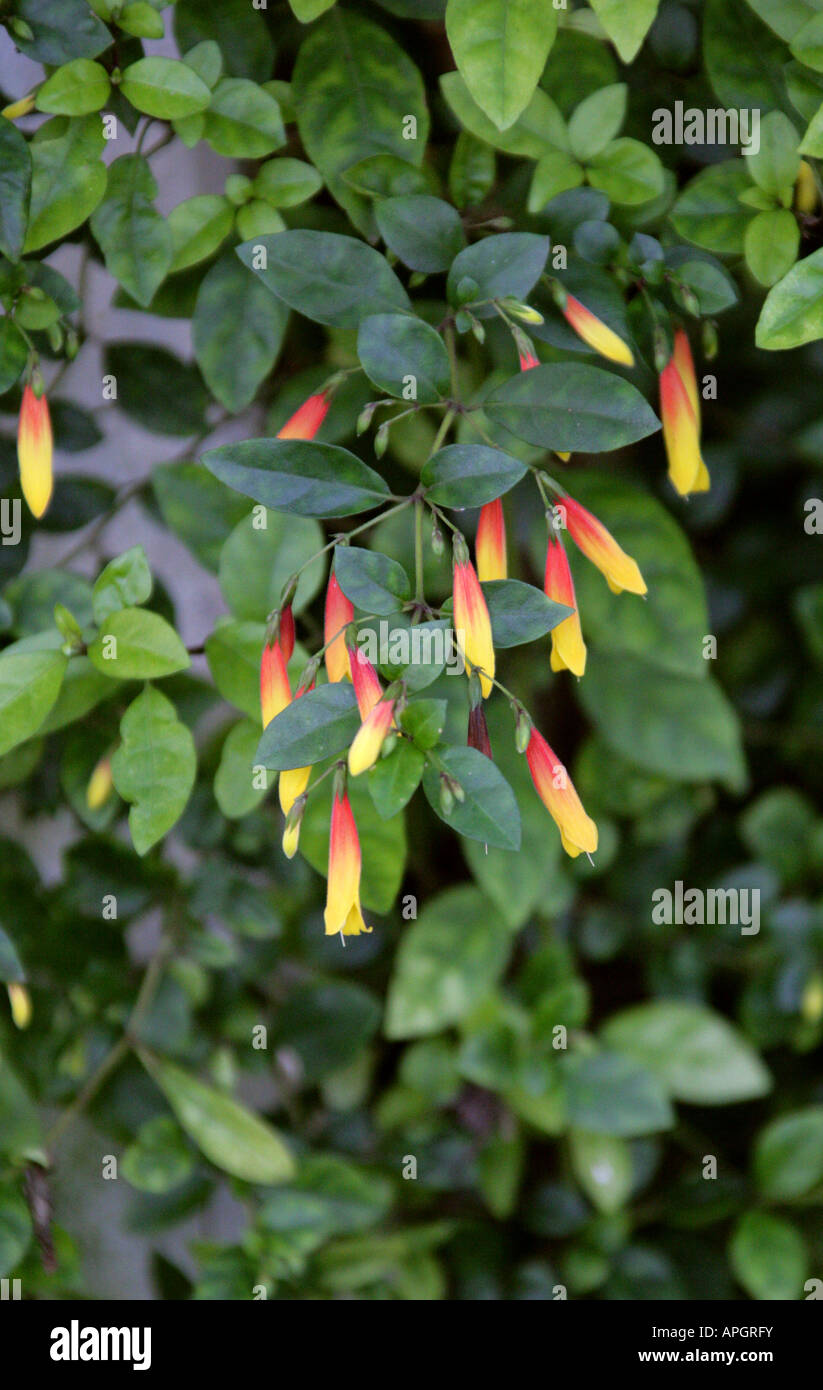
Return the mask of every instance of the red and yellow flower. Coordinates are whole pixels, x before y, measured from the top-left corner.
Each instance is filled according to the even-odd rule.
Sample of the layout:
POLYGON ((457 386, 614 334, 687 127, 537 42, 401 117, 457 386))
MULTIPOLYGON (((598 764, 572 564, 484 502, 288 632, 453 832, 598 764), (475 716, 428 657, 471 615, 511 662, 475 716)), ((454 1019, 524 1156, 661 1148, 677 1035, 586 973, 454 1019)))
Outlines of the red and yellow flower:
POLYGON ((360 648, 354 645, 349 648, 349 656, 352 678, 361 718, 361 726, 349 750, 348 766, 351 776, 358 776, 374 765, 378 758, 384 741, 392 726, 395 704, 394 698, 384 696, 377 673, 360 648))
POLYGON ((277 439, 310 440, 314 439, 325 419, 331 403, 331 393, 327 391, 320 391, 309 396, 286 422, 277 433, 277 439))
POLYGON ((634 365, 633 355, 627 343, 598 317, 583 305, 577 298, 570 294, 566 294, 562 311, 568 323, 581 339, 594 350, 607 359, 629 367, 634 365))
POLYGON ((113 781, 111 763, 109 755, 104 755, 98 762, 93 770, 86 788, 86 803, 89 810, 99 810, 106 802, 113 791, 113 781))
POLYGON ((583 506, 568 495, 564 495, 560 504, 565 510, 567 528, 575 543, 582 552, 604 575, 612 592, 619 593, 624 590, 643 596, 647 593, 647 587, 637 564, 620 546, 603 524, 583 506))
POLYGON ((275 635, 264 647, 261 658, 260 676, 261 712, 262 722, 264 729, 284 709, 291 703, 291 690, 287 670, 287 662, 280 642, 275 635))
POLYGON ((328 868, 327 896, 324 917, 326 934, 354 935, 371 931, 363 919, 360 903, 361 854, 357 829, 347 793, 335 787, 332 808, 328 868))
POLYGON ((682 329, 677 329, 674 336, 674 346, 671 358, 661 372, 659 380, 661 415, 668 466, 669 478, 680 496, 686 496, 693 492, 709 490, 710 482, 708 471, 702 457, 700 442, 700 403, 693 360, 688 337, 682 329))
POLYGON ((333 571, 327 587, 324 620, 325 662, 329 681, 336 682, 351 676, 349 656, 345 635, 345 628, 354 619, 354 607, 340 587, 333 571))
POLYGON ((556 671, 569 668, 575 676, 582 677, 585 670, 587 652, 582 633, 573 580, 565 549, 554 528, 550 526, 545 571, 544 590, 548 598, 575 610, 551 630, 551 669, 556 671))
POLYGON ((594 854, 598 845, 598 832, 596 824, 586 813, 565 768, 541 734, 533 727, 526 755, 533 782, 537 792, 559 829, 563 848, 573 858, 581 853, 594 854))
POLYGON ((453 613, 456 636, 464 657, 468 673, 477 669, 483 696, 488 697, 492 689, 492 681, 495 671, 495 658, 489 612, 478 578, 462 537, 456 537, 454 545, 453 589, 453 613))
POLYGON ((52 471, 53 441, 49 410, 45 394, 37 395, 28 383, 24 388, 19 417, 17 443, 21 488, 29 509, 36 518, 42 517, 48 506, 52 493, 53 480, 52 471))
POLYGON ((482 507, 479 519, 475 547, 477 563, 477 575, 481 582, 506 579, 508 577, 506 533, 502 499, 498 498, 482 507))

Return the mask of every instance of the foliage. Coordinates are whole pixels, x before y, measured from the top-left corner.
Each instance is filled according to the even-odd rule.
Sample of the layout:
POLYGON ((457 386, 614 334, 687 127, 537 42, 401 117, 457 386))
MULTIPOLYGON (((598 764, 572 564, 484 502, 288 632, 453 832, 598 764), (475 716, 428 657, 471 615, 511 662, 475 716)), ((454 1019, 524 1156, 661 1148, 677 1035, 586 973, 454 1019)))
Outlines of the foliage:
POLYGON ((823 600, 819 569, 823 258, 819 161, 823 156, 823 17, 812 0, 282 0, 2 0, 3 112, 0 118, 0 464, 3 486, 0 725, 3 822, 0 969, 11 1007, 0 1023, 0 1273, 21 1275, 27 1297, 101 1296, 107 1281, 74 1216, 72 1193, 112 1182, 121 1229, 140 1233, 156 1298, 791 1299, 823 1297, 823 964, 821 780, 823 600), (185 602, 147 542, 152 526, 183 545, 220 591, 223 609, 202 642, 187 644, 185 602), (664 923, 652 906, 677 886, 759 895, 759 931, 694 915, 664 923), (688 118, 719 109, 758 112, 758 150, 688 139, 688 118), (126 426, 163 440, 163 461, 124 479, 112 467, 126 426), (194 1213, 206 1229, 215 1210, 230 1211, 231 1236, 194 1242, 171 1261, 159 1246, 194 1213), (161 211, 178 169, 220 168, 219 182, 161 211), (107 277, 113 311, 102 342, 87 309, 89 271, 107 277), (118 553, 107 528, 129 503, 135 532, 118 553), (47 871, 38 837, 45 826, 60 836, 60 863, 47 871), (54 1233, 31 1192, 46 1180, 57 1197, 54 1233), (685 138, 655 139, 677 100, 685 138), (95 410, 73 398, 79 382, 100 392, 95 410), (191 353, 171 350, 181 321, 190 326, 191 353), (347 816, 356 827, 363 874, 357 883, 347 816))

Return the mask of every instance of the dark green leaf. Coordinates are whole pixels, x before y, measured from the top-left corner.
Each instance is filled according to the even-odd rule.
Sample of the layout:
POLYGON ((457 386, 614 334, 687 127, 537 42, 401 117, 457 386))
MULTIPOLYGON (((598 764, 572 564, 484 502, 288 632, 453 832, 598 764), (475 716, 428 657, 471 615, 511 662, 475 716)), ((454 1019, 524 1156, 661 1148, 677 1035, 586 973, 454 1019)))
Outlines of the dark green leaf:
POLYGON ((517 437, 542 448, 563 452, 603 452, 623 447, 647 436, 660 428, 660 422, 636 387, 616 375, 586 364, 572 363, 555 363, 534 368, 508 380, 488 397, 485 406, 489 419, 505 428, 517 437))
POLYGON ((361 723, 353 688, 347 681, 320 686, 308 692, 288 706, 266 726, 258 747, 256 762, 265 767, 280 770, 304 767, 340 753, 350 745, 361 723))
POLYGON ((381 477, 350 452, 337 446, 304 441, 266 438, 230 444, 208 451, 201 460, 214 475, 229 486, 269 508, 313 517, 334 517, 355 514, 375 507, 389 494, 388 486, 381 477))
POLYGON ((257 273, 269 290, 298 312, 316 322, 355 329, 367 315, 410 309, 409 299, 400 282, 385 260, 376 250, 353 238, 321 231, 295 230, 262 237, 236 248, 241 261, 257 273))
POLYGON ((520 481, 527 471, 524 463, 500 450, 481 445, 456 444, 448 446, 440 450, 427 461, 422 470, 421 479, 430 500, 438 505, 457 508, 479 507, 498 498, 520 481))
POLYGON ((465 245, 465 238, 460 217, 455 208, 442 200, 428 195, 407 195, 388 198, 378 204, 375 213, 380 234, 389 249, 414 271, 429 273, 447 270, 455 257, 465 245))
POLYGON ((410 598, 411 588, 405 569, 395 561, 380 553, 353 546, 341 545, 336 550, 334 567, 336 576, 342 590, 355 606, 363 611, 389 615, 397 612, 398 604, 410 598))
POLYGON ((428 766, 423 777, 423 789, 433 810, 449 825, 461 834, 484 843, 504 849, 519 849, 521 836, 520 812, 511 788, 493 761, 474 748, 457 746, 439 751, 439 759, 448 774, 458 782, 465 794, 464 801, 455 800, 454 808, 448 815, 444 814, 440 802, 440 771, 432 765, 428 766))
POLYGON ((195 355, 206 382, 217 399, 233 414, 249 404, 261 383, 272 369, 280 351, 289 312, 268 294, 262 285, 249 274, 232 253, 226 253, 209 271, 201 283, 192 322, 192 338, 195 355))
POLYGON ((358 356, 368 376, 381 389, 394 396, 426 404, 436 403, 448 391, 450 377, 449 360, 444 342, 436 330, 421 320, 403 314, 383 314, 366 317, 360 324, 357 343, 358 356))

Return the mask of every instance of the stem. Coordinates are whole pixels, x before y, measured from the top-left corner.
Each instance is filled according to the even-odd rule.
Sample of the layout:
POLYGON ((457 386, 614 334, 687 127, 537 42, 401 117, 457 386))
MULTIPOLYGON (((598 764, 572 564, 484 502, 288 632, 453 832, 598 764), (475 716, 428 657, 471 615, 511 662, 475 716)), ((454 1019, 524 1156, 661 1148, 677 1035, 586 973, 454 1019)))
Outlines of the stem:
POLYGON ((452 408, 448 408, 440 424, 431 449, 429 457, 432 457, 439 450, 457 412, 452 408))
POLYGON ((424 588, 423 533, 423 526, 424 504, 422 498, 416 498, 415 503, 415 600, 422 605, 424 601, 424 588))
POLYGON ((364 532, 381 521, 409 506, 415 499, 415 495, 411 494, 393 506, 383 511, 346 533, 338 533, 305 561, 290 575, 284 587, 290 586, 301 574, 308 567, 341 542, 341 538, 347 541, 352 537, 364 532))
POLYGON ((444 334, 449 361, 451 388, 451 394, 455 400, 459 399, 459 391, 457 369, 456 345, 454 323, 452 319, 445 324, 444 334))

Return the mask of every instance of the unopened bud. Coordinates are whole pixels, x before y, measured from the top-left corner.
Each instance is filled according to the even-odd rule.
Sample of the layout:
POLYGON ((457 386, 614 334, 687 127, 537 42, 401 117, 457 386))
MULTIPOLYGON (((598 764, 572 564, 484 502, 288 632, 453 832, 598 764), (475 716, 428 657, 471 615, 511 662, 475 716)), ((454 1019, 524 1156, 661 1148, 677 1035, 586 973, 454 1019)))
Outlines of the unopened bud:
POLYGON ((471 316, 471 331, 476 340, 481 344, 485 343, 486 334, 485 329, 480 321, 471 316))
POLYGON ((301 824, 308 796, 305 793, 296 799, 291 808, 287 817, 282 842, 283 851, 287 858, 293 858, 298 848, 301 824))
POLYGON ((717 356, 719 345, 719 339, 716 323, 712 320, 705 320, 702 325, 702 344, 704 357, 710 361, 714 360, 717 356))
POLYGON ((449 784, 450 780, 443 774, 441 774, 440 781, 440 789, 439 798, 441 811, 444 817, 448 817, 453 813, 455 806, 455 800, 454 795, 449 784))
POLYGON ((700 301, 691 287, 680 281, 675 281, 672 286, 672 293, 676 303, 686 312, 695 317, 700 317, 700 301))
POLYGON ((79 340, 77 332, 71 327, 66 330, 65 337, 65 355, 70 360, 74 360, 79 349, 79 340))
POLYGON ((522 706, 518 705, 515 710, 515 743, 517 752, 521 754, 525 753, 530 743, 532 731, 532 721, 522 706))
POLYGON ((500 301, 502 306, 508 313, 524 322, 534 324, 543 324, 544 316, 536 309, 512 297, 506 297, 500 301))
POLYGON ((443 555, 445 547, 443 534, 436 520, 435 520, 432 527, 431 538, 431 545, 433 553, 438 557, 443 555))
POLYGON ((663 372, 671 359, 672 353, 671 345, 665 332, 658 324, 653 331, 653 351, 655 370, 659 373, 663 372))
POLYGON ((374 413, 379 403, 380 402, 374 401, 367 403, 358 416, 356 427, 356 433, 359 437, 370 427, 374 413))
POLYGON ((7 989, 13 1021, 18 1029, 25 1029, 29 1025, 32 1015, 32 1007, 29 992, 24 984, 17 982, 7 984, 7 989))
POLYGON ((16 38, 29 42, 33 41, 34 37, 33 31, 27 22, 16 16, 12 16, 6 22, 7 26, 16 38))
POLYGON ((385 453, 389 442, 389 422, 383 422, 377 430, 374 440, 374 452, 378 458, 382 457, 385 453))

